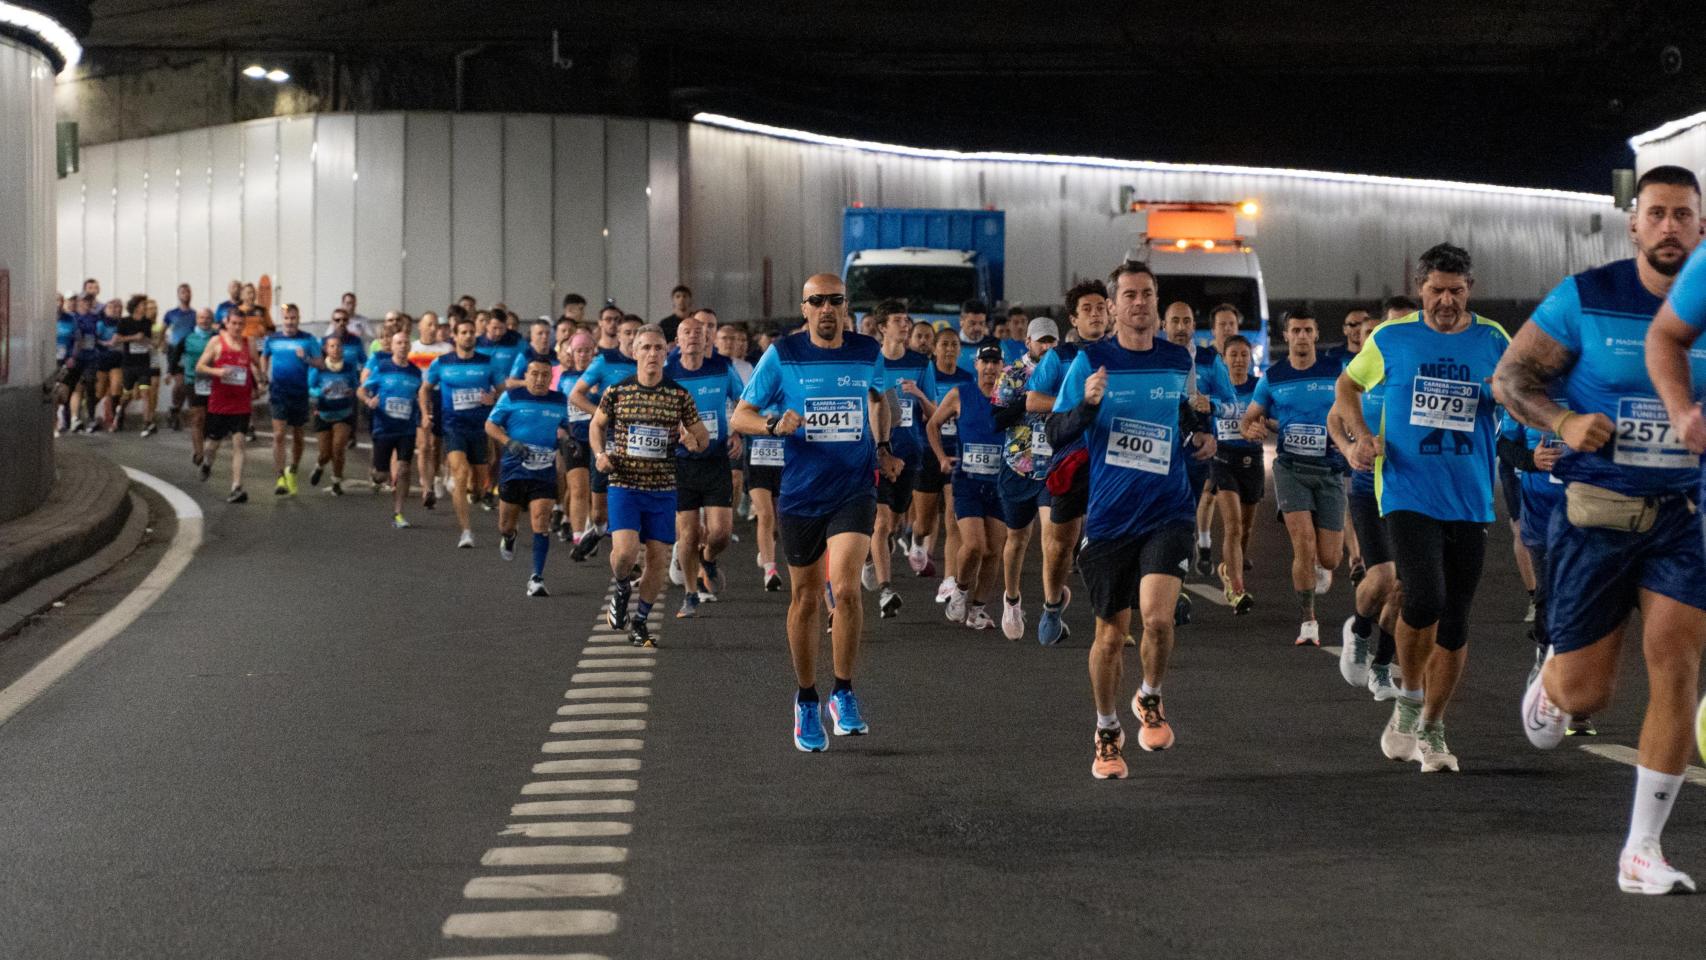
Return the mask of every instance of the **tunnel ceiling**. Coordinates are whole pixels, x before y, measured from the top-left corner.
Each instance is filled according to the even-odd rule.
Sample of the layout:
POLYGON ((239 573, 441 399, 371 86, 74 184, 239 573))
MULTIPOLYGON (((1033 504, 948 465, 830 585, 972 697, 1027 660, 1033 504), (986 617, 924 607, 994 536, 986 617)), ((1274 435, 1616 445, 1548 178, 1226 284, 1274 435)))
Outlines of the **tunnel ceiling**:
POLYGON ((1430 3, 1300 2, 956 4, 871 0, 855 4, 663 2, 576 3, 340 0, 94 0, 89 65, 220 52, 279 60, 306 82, 337 86, 330 102, 343 109, 447 109, 457 105, 456 54, 462 56, 461 104, 465 109, 594 112, 685 118, 702 109, 825 132, 919 145, 1321 168, 1607 191, 1611 167, 1629 165, 1628 135, 1706 108, 1706 4, 1692 2, 1435 0, 1430 3))

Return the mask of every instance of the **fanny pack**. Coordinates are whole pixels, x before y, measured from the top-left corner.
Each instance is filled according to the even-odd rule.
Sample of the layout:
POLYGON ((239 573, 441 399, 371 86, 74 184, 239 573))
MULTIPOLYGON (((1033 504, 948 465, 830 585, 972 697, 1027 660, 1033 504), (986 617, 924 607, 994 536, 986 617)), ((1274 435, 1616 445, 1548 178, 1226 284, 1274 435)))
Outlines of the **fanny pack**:
MULTIPOLYGON (((1663 505, 1669 500, 1685 498, 1675 494, 1655 497, 1634 496, 1578 481, 1572 481, 1566 487, 1566 517, 1576 527, 1614 530, 1623 532, 1646 533, 1652 529, 1663 505)), ((1690 501, 1688 505, 1691 515, 1695 512, 1694 504, 1690 501)))
POLYGON ((1063 457, 1055 460, 1050 469, 1045 482, 1048 491, 1054 496, 1063 496, 1069 494, 1078 470, 1086 468, 1088 457, 1087 449, 1079 447, 1063 457))

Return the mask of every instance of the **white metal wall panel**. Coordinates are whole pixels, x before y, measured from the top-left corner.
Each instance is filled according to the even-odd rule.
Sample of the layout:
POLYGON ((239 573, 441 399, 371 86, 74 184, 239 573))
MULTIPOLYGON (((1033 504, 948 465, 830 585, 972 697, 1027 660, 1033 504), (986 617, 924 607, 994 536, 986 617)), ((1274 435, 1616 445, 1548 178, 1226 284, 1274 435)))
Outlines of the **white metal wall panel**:
POLYGON ((225 298, 225 280, 215 281, 210 273, 209 255, 210 137, 207 129, 175 133, 178 154, 177 203, 175 214, 175 266, 179 281, 191 284, 193 305, 214 307, 225 298))
MULTIPOLYGON (((503 283, 503 223, 504 201, 503 118, 495 115, 461 114, 452 116, 451 201, 452 296, 472 295, 479 303, 490 304, 501 298, 503 283)), ((443 303, 431 308, 442 311, 443 303)))
POLYGON ((323 302, 328 292, 335 290, 340 294, 354 286, 355 232, 355 178, 356 132, 354 115, 322 115, 317 118, 315 129, 315 168, 314 276, 311 288, 286 292, 286 300, 298 300, 305 294, 316 296, 323 302))
MULTIPOLYGON (((417 316, 424 310, 441 310, 451 300, 451 122, 448 114, 408 114, 405 122, 405 168, 404 259, 403 263, 404 297, 400 308, 417 316)), ((377 304, 363 309, 368 317, 379 316, 377 304)))
POLYGON ((280 213, 278 120, 250 121, 242 126, 244 148, 243 219, 243 276, 250 278, 270 275, 280 296, 291 300, 300 299, 300 290, 281 291, 286 283, 279 270, 279 219, 280 213))
POLYGON ((606 259, 604 177, 604 122, 596 117, 553 117, 552 197, 554 301, 558 303, 563 295, 573 291, 585 296, 595 310, 609 294, 605 279, 606 259))
POLYGON ((83 235, 85 244, 83 259, 83 277, 76 279, 73 285, 80 289, 83 279, 92 278, 102 281, 103 294, 110 292, 114 270, 115 146, 108 144, 89 148, 80 153, 85 182, 83 235))
POLYGON ((175 306, 175 288, 180 281, 177 268, 179 145, 176 135, 149 138, 145 144, 147 161, 145 282, 142 288, 158 300, 162 314, 175 306))
POLYGON ((315 186, 315 146, 316 118, 310 117, 281 118, 278 127, 278 189, 279 195, 277 272, 274 278, 303 311, 305 323, 330 315, 323 307, 326 296, 337 297, 342 289, 326 295, 316 281, 315 254, 316 191, 315 186))
POLYGON ((694 177, 684 177, 682 203, 682 258, 686 272, 685 282, 694 289, 699 299, 715 307, 725 319, 736 320, 748 315, 746 309, 730 314, 728 304, 761 304, 762 209, 748 193, 744 155, 730 142, 706 146, 704 154, 694 156, 694 177), (718 210, 739 211, 739 215, 720 215, 718 210), (698 230, 700 220, 716 229, 698 230))
MULTIPOLYGON (((357 116, 355 251, 355 281, 352 287, 364 315, 373 316, 398 307, 403 302, 403 275, 402 242, 404 220, 405 118, 401 113, 357 116)), ((345 289, 317 288, 315 298, 316 318, 327 317, 338 304, 345 289)))
POLYGON ((57 268, 54 288, 62 294, 76 290, 87 273, 83 270, 84 240, 84 201, 85 179, 80 170, 56 182, 57 212, 57 268))
POLYGON ((552 152, 554 147, 551 117, 538 115, 510 116, 503 119, 502 278, 499 295, 481 303, 501 300, 525 317, 557 315, 560 298, 554 292, 552 280, 552 152))
MULTIPOLYGON (((680 192, 681 170, 681 147, 678 124, 653 120, 647 124, 648 140, 648 175, 645 193, 648 203, 648 271, 651 281, 648 287, 648 317, 660 317, 672 311, 674 305, 669 290, 682 281, 680 192)), ((699 304, 709 303, 701 297, 699 304)))
POLYGON ((102 284, 108 298, 128 299, 132 294, 144 291, 146 286, 147 142, 139 140, 121 143, 115 152, 115 211, 114 216, 115 262, 111 285, 102 284))
POLYGON ((1636 150, 1635 168, 1638 176, 1653 167, 1668 164, 1681 166, 1691 170, 1699 177, 1706 178, 1706 122, 1683 130, 1663 140, 1644 145, 1636 150))
POLYGON ((244 276, 242 258, 242 226, 241 217, 243 184, 241 127, 223 126, 210 130, 210 164, 212 171, 210 185, 210 267, 212 284, 222 292, 230 279, 241 279, 253 282, 259 278, 244 276))
POLYGON ((658 282, 664 283, 664 301, 668 303, 668 291, 677 280, 654 281, 649 273, 648 208, 645 190, 648 173, 648 137, 646 121, 606 120, 605 186, 608 238, 607 290, 629 311, 648 310, 643 316, 649 321, 659 318, 669 310, 651 311, 652 287, 658 282))

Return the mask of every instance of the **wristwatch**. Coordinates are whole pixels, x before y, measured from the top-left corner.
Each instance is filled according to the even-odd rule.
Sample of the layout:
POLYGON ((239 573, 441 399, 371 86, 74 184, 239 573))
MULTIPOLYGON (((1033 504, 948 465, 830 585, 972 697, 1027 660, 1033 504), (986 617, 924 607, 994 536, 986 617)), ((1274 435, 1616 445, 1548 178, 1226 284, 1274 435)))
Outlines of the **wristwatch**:
POLYGON ((883 440, 876 443, 876 449, 880 451, 892 454, 891 442, 887 440, 883 440))
POLYGON ((774 436, 774 431, 781 419, 781 415, 773 415, 766 420, 766 431, 768 435, 774 436))

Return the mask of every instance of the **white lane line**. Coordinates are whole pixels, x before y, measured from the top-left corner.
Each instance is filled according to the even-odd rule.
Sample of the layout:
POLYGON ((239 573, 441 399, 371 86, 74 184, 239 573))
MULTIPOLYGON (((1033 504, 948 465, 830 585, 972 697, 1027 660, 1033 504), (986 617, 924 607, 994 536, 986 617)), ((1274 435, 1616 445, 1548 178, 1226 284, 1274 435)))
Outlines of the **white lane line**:
POLYGON ((647 697, 651 695, 651 690, 646 687, 588 687, 565 691, 564 698, 569 699, 592 699, 638 697, 647 697))
POLYGON ((53 652, 24 675, 0 692, 0 725, 4 724, 87 658, 131 625, 176 581, 193 558, 203 539, 203 512, 193 499, 180 489, 150 474, 127 467, 125 471, 132 480, 149 487, 166 500, 176 516, 176 531, 165 552, 144 580, 114 606, 87 628, 53 652))
POLYGON ((1322 652, 1336 657, 1340 655, 1343 648, 1339 645, 1328 645, 1317 648, 1322 652))
POLYGON ((544 822, 510 825, 500 832, 500 836, 517 836, 536 839, 602 837, 623 836, 631 834, 633 825, 612 821, 568 821, 564 822, 544 822))
MULTIPOLYGON (((1638 750, 1626 746, 1615 744, 1587 744, 1580 747, 1584 752, 1631 766, 1639 765, 1638 750)), ((1698 785, 1706 785, 1706 768, 1690 765, 1685 768, 1683 775, 1688 782, 1698 785)))
POLYGON ((599 815, 629 814, 635 812, 635 801, 627 799, 602 799, 598 800, 569 800, 524 802, 512 805, 510 813, 511 817, 526 816, 599 815))
POLYGON ((549 753, 614 752, 623 751, 636 751, 642 749, 643 741, 639 739, 583 739, 579 740, 549 741, 542 745, 542 752, 549 753))
POLYGON ((618 669, 648 667, 656 666, 656 657, 643 656, 599 657, 590 656, 577 662, 576 669, 618 669))
POLYGON ((502 847, 489 849, 483 856, 481 862, 483 866, 515 866, 561 864, 601 864, 626 862, 628 853, 627 848, 610 846, 550 845, 548 846, 502 847))
POLYGON ((576 673, 571 676, 571 683, 586 683, 593 684, 627 682, 650 682, 654 675, 648 671, 600 671, 576 673))
POLYGON ((638 790, 638 780, 625 778, 547 781, 532 782, 524 785, 520 792, 524 795, 633 792, 638 790))
POLYGON ((559 721, 550 725, 549 732, 555 734, 626 732, 641 731, 647 729, 647 723, 644 719, 626 718, 608 718, 559 721))
POLYGON ((518 911, 454 914, 447 918, 443 928, 444 937, 491 938, 596 935, 609 935, 617 929, 617 915, 611 911, 566 910, 562 911, 518 911))
POLYGON ((620 895, 626 889, 623 877, 605 873, 584 874, 550 874, 480 877, 470 880, 464 889, 464 897, 472 899, 546 898, 557 897, 603 897, 620 895))
POLYGON ((610 960, 605 956, 600 954, 584 953, 552 954, 547 955, 537 954, 484 954, 476 956, 466 956, 435 958, 435 960, 610 960))
POLYGON ((587 758, 546 761, 535 764, 531 771, 536 774, 629 772, 641 770, 641 760, 637 758, 587 758))
POLYGON ((1185 589, 1212 602, 1222 606, 1229 607, 1222 591, 1203 584, 1190 583, 1185 585, 1185 589))
POLYGON ((559 707, 557 713, 564 716, 633 713, 647 713, 650 707, 644 703, 614 702, 598 703, 568 704, 559 707))

